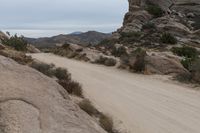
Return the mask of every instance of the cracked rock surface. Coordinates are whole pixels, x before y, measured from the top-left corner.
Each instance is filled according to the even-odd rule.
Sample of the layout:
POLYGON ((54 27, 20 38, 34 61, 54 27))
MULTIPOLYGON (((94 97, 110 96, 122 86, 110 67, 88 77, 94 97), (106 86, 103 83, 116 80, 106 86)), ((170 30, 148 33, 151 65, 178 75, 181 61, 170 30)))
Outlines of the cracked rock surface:
POLYGON ((76 105, 71 101, 64 89, 53 80, 38 72, 29 67, 20 65, 11 59, 0 56, 0 133, 105 133, 105 131, 89 116, 84 112, 76 105))

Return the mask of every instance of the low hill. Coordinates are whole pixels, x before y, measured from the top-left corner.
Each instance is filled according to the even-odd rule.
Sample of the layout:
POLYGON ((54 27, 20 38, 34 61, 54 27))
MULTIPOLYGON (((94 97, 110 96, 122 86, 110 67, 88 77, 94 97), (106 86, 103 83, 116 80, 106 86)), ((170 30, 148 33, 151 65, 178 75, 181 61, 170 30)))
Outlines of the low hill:
POLYGON ((30 38, 26 38, 27 41, 32 44, 39 48, 55 47, 57 45, 67 43, 73 43, 78 44, 83 46, 92 45, 96 45, 103 40, 111 36, 112 35, 104 33, 93 31, 88 31, 88 32, 77 34, 71 34, 63 35, 63 34, 51 37, 37 38, 39 39, 30 38))

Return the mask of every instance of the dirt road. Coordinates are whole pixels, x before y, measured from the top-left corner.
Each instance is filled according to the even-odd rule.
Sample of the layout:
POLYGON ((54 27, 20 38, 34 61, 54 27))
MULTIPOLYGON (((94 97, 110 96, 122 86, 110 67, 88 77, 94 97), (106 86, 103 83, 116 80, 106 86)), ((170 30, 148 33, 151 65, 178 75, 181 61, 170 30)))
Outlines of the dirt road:
POLYGON ((57 66, 67 68, 72 74, 72 78, 82 83, 84 91, 86 96, 90 98, 97 107, 103 111, 110 114, 116 119, 121 120, 128 130, 132 133, 200 133, 200 92, 163 80, 158 79, 152 76, 139 75, 130 73, 125 71, 121 71, 114 68, 110 68, 98 65, 91 64, 68 59, 60 57, 50 54, 45 54, 44 53, 31 55, 35 58, 41 61, 48 63, 53 63, 57 66))

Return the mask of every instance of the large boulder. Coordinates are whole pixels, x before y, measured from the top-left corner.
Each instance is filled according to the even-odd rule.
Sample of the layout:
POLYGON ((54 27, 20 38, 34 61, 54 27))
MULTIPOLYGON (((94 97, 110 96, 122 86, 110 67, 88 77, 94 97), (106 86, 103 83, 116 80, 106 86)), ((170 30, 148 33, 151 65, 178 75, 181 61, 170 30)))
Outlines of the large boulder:
POLYGON ((172 56, 170 57, 171 56, 160 55, 152 54, 154 55, 149 55, 145 57, 145 72, 147 72, 149 74, 180 74, 189 73, 183 66, 178 59, 172 56))
POLYGON ((71 101, 66 91, 52 79, 48 77, 29 67, 20 65, 11 59, 0 56, 0 120, 0 132, 3 133, 105 133, 105 131, 97 125, 92 118, 84 112, 76 105, 71 101))

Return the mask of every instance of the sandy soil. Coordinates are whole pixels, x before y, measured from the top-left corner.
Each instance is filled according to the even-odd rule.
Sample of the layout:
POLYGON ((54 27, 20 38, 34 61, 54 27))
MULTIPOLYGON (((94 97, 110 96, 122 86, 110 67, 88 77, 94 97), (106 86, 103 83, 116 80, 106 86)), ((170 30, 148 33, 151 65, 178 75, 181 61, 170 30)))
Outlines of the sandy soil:
POLYGON ((133 133, 200 133, 200 92, 192 89, 163 80, 161 80, 157 77, 133 74, 125 71, 121 71, 114 68, 110 68, 98 65, 91 64, 68 59, 60 57, 50 54, 45 54, 44 53, 31 55, 35 58, 41 61, 48 63, 53 63, 57 66, 67 68, 72 74, 73 79, 77 80, 78 82, 82 83, 85 95, 91 99, 96 106, 104 112, 112 114, 113 118, 117 119, 122 121, 127 130, 133 133))

